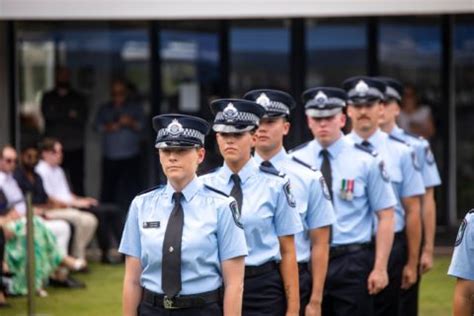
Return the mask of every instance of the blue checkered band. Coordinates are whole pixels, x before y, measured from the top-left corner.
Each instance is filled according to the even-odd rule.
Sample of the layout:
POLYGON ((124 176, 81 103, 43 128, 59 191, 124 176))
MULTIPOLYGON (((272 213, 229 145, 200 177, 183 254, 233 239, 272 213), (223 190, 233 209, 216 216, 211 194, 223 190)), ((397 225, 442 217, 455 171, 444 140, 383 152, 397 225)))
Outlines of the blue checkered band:
POLYGON ((380 98, 382 101, 384 98, 384 96, 382 92, 375 88, 369 87, 365 90, 362 91, 356 87, 356 88, 350 90, 347 94, 350 99, 353 98, 358 98, 375 97, 380 98))
POLYGON ((386 91, 386 95, 391 98, 396 98, 394 99, 400 100, 402 99, 401 95, 398 92, 398 91, 393 88, 389 86, 387 86, 386 91))
POLYGON ((322 98, 320 99, 314 98, 305 103, 305 108, 312 107, 316 107, 323 108, 326 106, 345 107, 346 103, 343 99, 337 98, 327 98, 323 100, 322 98))
POLYGON ((185 128, 182 129, 179 134, 175 133, 175 134, 170 133, 169 129, 167 128, 163 128, 158 131, 157 136, 157 141, 160 141, 160 139, 169 138, 167 137, 175 138, 178 140, 183 140, 183 138, 193 138, 199 140, 203 145, 205 140, 205 135, 197 130, 193 129, 185 128))
POLYGON ((231 116, 225 115, 224 116, 224 112, 218 112, 215 117, 215 119, 214 124, 225 123, 233 123, 237 124, 242 123, 249 124, 253 124, 257 125, 259 121, 259 117, 256 115, 252 113, 244 112, 238 112, 231 116))

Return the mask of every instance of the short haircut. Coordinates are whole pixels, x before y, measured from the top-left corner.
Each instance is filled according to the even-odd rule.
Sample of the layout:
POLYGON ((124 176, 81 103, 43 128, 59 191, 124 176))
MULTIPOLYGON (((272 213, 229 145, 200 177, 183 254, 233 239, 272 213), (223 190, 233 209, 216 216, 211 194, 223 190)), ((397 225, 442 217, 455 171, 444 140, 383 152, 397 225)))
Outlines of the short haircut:
POLYGON ((41 142, 39 146, 39 150, 42 152, 50 151, 54 151, 54 147, 56 143, 60 143, 61 142, 57 139, 52 137, 45 137, 41 142))
POLYGON ((6 149, 8 149, 8 148, 13 150, 16 151, 16 150, 12 145, 8 144, 3 146, 2 146, 0 150, 0 159, 4 158, 3 157, 3 154, 6 149))

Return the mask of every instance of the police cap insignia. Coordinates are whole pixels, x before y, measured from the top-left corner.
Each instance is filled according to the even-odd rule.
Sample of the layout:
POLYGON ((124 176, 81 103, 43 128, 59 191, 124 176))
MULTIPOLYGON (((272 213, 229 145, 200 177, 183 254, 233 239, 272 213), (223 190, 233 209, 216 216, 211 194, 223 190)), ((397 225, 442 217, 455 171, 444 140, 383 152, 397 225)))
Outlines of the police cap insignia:
POLYGON ((369 90, 369 85, 368 87, 367 83, 362 80, 360 80, 355 87, 355 90, 359 95, 364 96, 366 95, 369 90))
POLYGON ((243 226, 241 222, 240 221, 241 216, 241 212, 236 201, 234 199, 229 205, 230 209, 232 213, 233 219, 235 223, 238 227, 243 229, 243 226))
POLYGON ((179 123, 177 119, 173 119, 171 123, 167 126, 166 131, 168 132, 170 136, 175 137, 179 137, 184 131, 183 126, 179 123))
POLYGON ((315 96, 314 98, 315 102, 318 107, 323 107, 326 103, 328 101, 328 97, 327 96, 323 91, 319 91, 315 96))
POLYGON ((382 177, 385 182, 389 182, 390 180, 389 174, 388 173, 385 167, 385 165, 384 161, 380 161, 379 165, 379 169, 382 177))
POLYGON ((226 120, 234 120, 238 115, 238 111, 232 103, 228 103, 228 105, 224 109, 222 114, 226 120))
POLYGON ((266 94, 265 93, 261 93, 259 97, 256 99, 256 103, 257 103, 265 107, 268 107, 270 104, 270 100, 266 94))
POLYGON ((284 186, 284 192, 288 202, 289 206, 293 208, 296 207, 296 202, 294 197, 291 191, 290 184, 289 180, 284 186))

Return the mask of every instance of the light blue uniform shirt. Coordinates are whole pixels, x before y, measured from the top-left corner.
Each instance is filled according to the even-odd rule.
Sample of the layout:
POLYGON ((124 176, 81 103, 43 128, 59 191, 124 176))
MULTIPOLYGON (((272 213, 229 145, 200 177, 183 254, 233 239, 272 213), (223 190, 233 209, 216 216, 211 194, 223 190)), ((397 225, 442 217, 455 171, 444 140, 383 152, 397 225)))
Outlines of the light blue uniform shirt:
POLYGON ((474 281, 474 210, 471 210, 465 217, 459 229, 455 244, 455 248, 453 254, 450 266, 447 274, 453 276, 460 278, 474 281))
MULTIPOLYGON (((196 178, 184 188, 181 203, 184 213, 184 222, 181 253, 182 261, 181 273, 182 281, 182 289, 179 294, 186 295, 200 293, 214 290, 222 286, 221 262, 235 257, 247 255, 244 232, 235 222, 230 204, 235 203, 234 199, 206 188, 200 179, 196 178)), ((134 257, 139 258, 143 269, 140 279, 141 285, 148 290, 163 294, 161 283, 162 247, 168 220, 174 205, 172 198, 174 191, 173 187, 169 184, 137 196, 132 201, 119 250, 123 254, 134 257)))
MULTIPOLYGON (((386 168, 390 178, 397 201, 395 208, 395 233, 400 232, 404 230, 405 226, 405 211, 402 202, 403 198, 425 194, 425 189, 422 177, 419 168, 416 155, 412 148, 403 143, 392 139, 385 133, 378 129, 367 141, 372 145, 374 150, 378 153, 386 164, 386 168)), ((346 137, 355 143, 361 144, 363 139, 354 132, 350 132, 346 137)))
POLYGON ((426 139, 408 133, 399 127, 395 126, 390 134, 395 136, 403 140, 408 144, 413 147, 416 153, 418 161, 420 165, 422 175, 425 188, 435 187, 440 185, 441 181, 439 173, 433 154, 431 150, 430 145, 426 139))
MULTIPOLYGON (((295 198, 288 195, 288 179, 276 175, 263 172, 252 157, 239 172, 243 197, 240 221, 243 225, 249 254, 245 259, 246 266, 258 266, 270 261, 280 261, 281 257, 278 237, 297 234, 303 229, 299 215, 295 208, 290 206, 289 199, 295 198)), ((201 176, 203 182, 229 194, 234 184, 231 178, 232 172, 224 162, 224 165, 212 173, 201 176)))
MULTIPOLYGON (((331 246, 335 246, 356 243, 363 243, 370 242, 372 237, 372 225, 375 212, 395 206, 396 200, 388 178, 383 176, 387 174, 383 167, 383 161, 364 150, 358 148, 341 134, 340 138, 328 147, 329 155, 332 173, 332 188, 334 209, 336 216, 336 222, 333 226, 331 246), (343 180, 353 180, 354 185, 351 199, 343 198, 341 191, 343 180)), ((315 139, 296 148, 291 155, 313 166, 320 167, 322 162, 320 152, 323 148, 315 139)))
MULTIPOLYGON (((310 261, 311 249, 310 230, 326 226, 331 225, 336 221, 332 204, 328 198, 324 195, 323 191, 325 184, 321 172, 297 162, 282 148, 277 154, 269 160, 277 170, 282 172, 287 175, 290 180, 291 186, 291 191, 295 198, 297 211, 299 212, 304 229, 304 231, 295 235, 295 242, 298 262, 306 262, 310 261)), ((259 164, 264 160, 256 153, 254 157, 255 161, 259 164)))

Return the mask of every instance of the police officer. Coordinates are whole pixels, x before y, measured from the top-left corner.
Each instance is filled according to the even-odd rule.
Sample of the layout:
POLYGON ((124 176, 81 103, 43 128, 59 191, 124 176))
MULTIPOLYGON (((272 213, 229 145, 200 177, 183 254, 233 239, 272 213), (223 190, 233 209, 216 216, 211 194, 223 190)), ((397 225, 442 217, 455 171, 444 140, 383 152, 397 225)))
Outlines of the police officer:
POLYGON ((421 236, 421 229, 420 198, 425 192, 419 165, 417 161, 415 152, 401 140, 380 130, 378 125, 384 110, 382 102, 384 100, 385 84, 380 80, 360 76, 347 79, 343 84, 348 96, 348 114, 352 121, 353 131, 346 136, 355 143, 362 145, 371 150, 377 151, 381 156, 387 165, 387 169, 397 201, 395 209, 395 237, 389 261, 389 285, 379 294, 375 298, 375 315, 398 315, 400 288, 407 289, 416 282, 421 236))
POLYGON ((470 210, 466 215, 458 231, 451 263, 448 271, 448 275, 453 276, 457 278, 456 282, 454 295, 453 314, 455 316, 470 316, 474 314, 474 306, 473 302, 474 292, 474 210, 470 210))
POLYGON ((224 159, 224 166, 202 178, 205 183, 214 186, 236 198, 240 212, 249 252, 245 260, 245 273, 243 307, 243 316, 270 315, 298 315, 299 307, 298 266, 297 268, 294 235, 302 231, 302 224, 298 213, 295 208, 295 201, 289 186, 289 181, 273 168, 258 165, 251 155, 251 150, 254 145, 254 133, 265 110, 261 105, 251 101, 235 99, 222 99, 211 102, 211 109, 215 117, 213 126, 220 152, 224 159))
POLYGON ((292 152, 293 156, 311 165, 319 166, 329 188, 327 194, 332 199, 336 216, 336 222, 332 228, 332 235, 329 264, 323 298, 322 315, 372 315, 373 310, 372 295, 381 291, 388 284, 387 263, 393 239, 393 207, 396 202, 383 161, 370 150, 343 137, 341 129, 346 124, 346 118, 342 111, 346 104, 346 93, 341 89, 320 87, 307 90, 303 93, 308 125, 315 139, 298 147, 292 152), (372 242, 373 216, 378 217, 377 232, 375 240, 375 257, 372 242))
POLYGON ((167 184, 151 189, 136 196, 132 202, 119 250, 127 256, 123 295, 123 306, 124 315, 138 315, 152 315, 241 315, 242 289, 244 270, 244 257, 247 253, 245 242, 245 236, 238 218, 236 201, 212 187, 204 185, 196 176, 197 167, 203 161, 205 154, 204 139, 209 130, 209 124, 201 119, 187 115, 167 114, 153 117, 153 126, 157 132, 156 145, 159 151, 160 162, 167 179, 167 184), (221 284, 224 283, 224 293, 222 298, 221 284))
POLYGON ((431 269, 433 265, 433 255, 436 219, 436 206, 434 196, 434 188, 442 183, 435 160, 428 141, 422 137, 407 132, 400 128, 396 123, 396 119, 400 112, 400 105, 402 101, 403 88, 402 84, 393 78, 385 77, 377 77, 377 79, 382 80, 386 85, 384 105, 385 109, 379 123, 381 130, 404 141, 413 148, 417 157, 425 188, 425 193, 422 199, 421 209, 422 229, 422 246, 419 267, 420 276, 415 284, 407 289, 402 289, 400 298, 399 315, 416 316, 418 311, 418 294, 421 274, 425 273, 431 269))
POLYGON ((295 240, 299 273, 300 299, 300 315, 320 315, 323 289, 326 275, 329 250, 329 244, 330 226, 335 222, 335 216, 329 196, 324 194, 324 190, 327 190, 321 172, 300 160, 294 157, 290 157, 283 146, 283 138, 288 134, 290 127, 289 116, 291 111, 295 106, 295 101, 290 95, 282 91, 266 89, 253 90, 245 94, 244 98, 258 103, 265 108, 265 114, 261 120, 256 135, 256 142, 254 159, 258 164, 269 165, 286 174, 290 179, 292 191, 295 197, 297 209, 299 213, 305 230, 295 236, 295 240), (311 269, 308 268, 311 261, 311 269))

